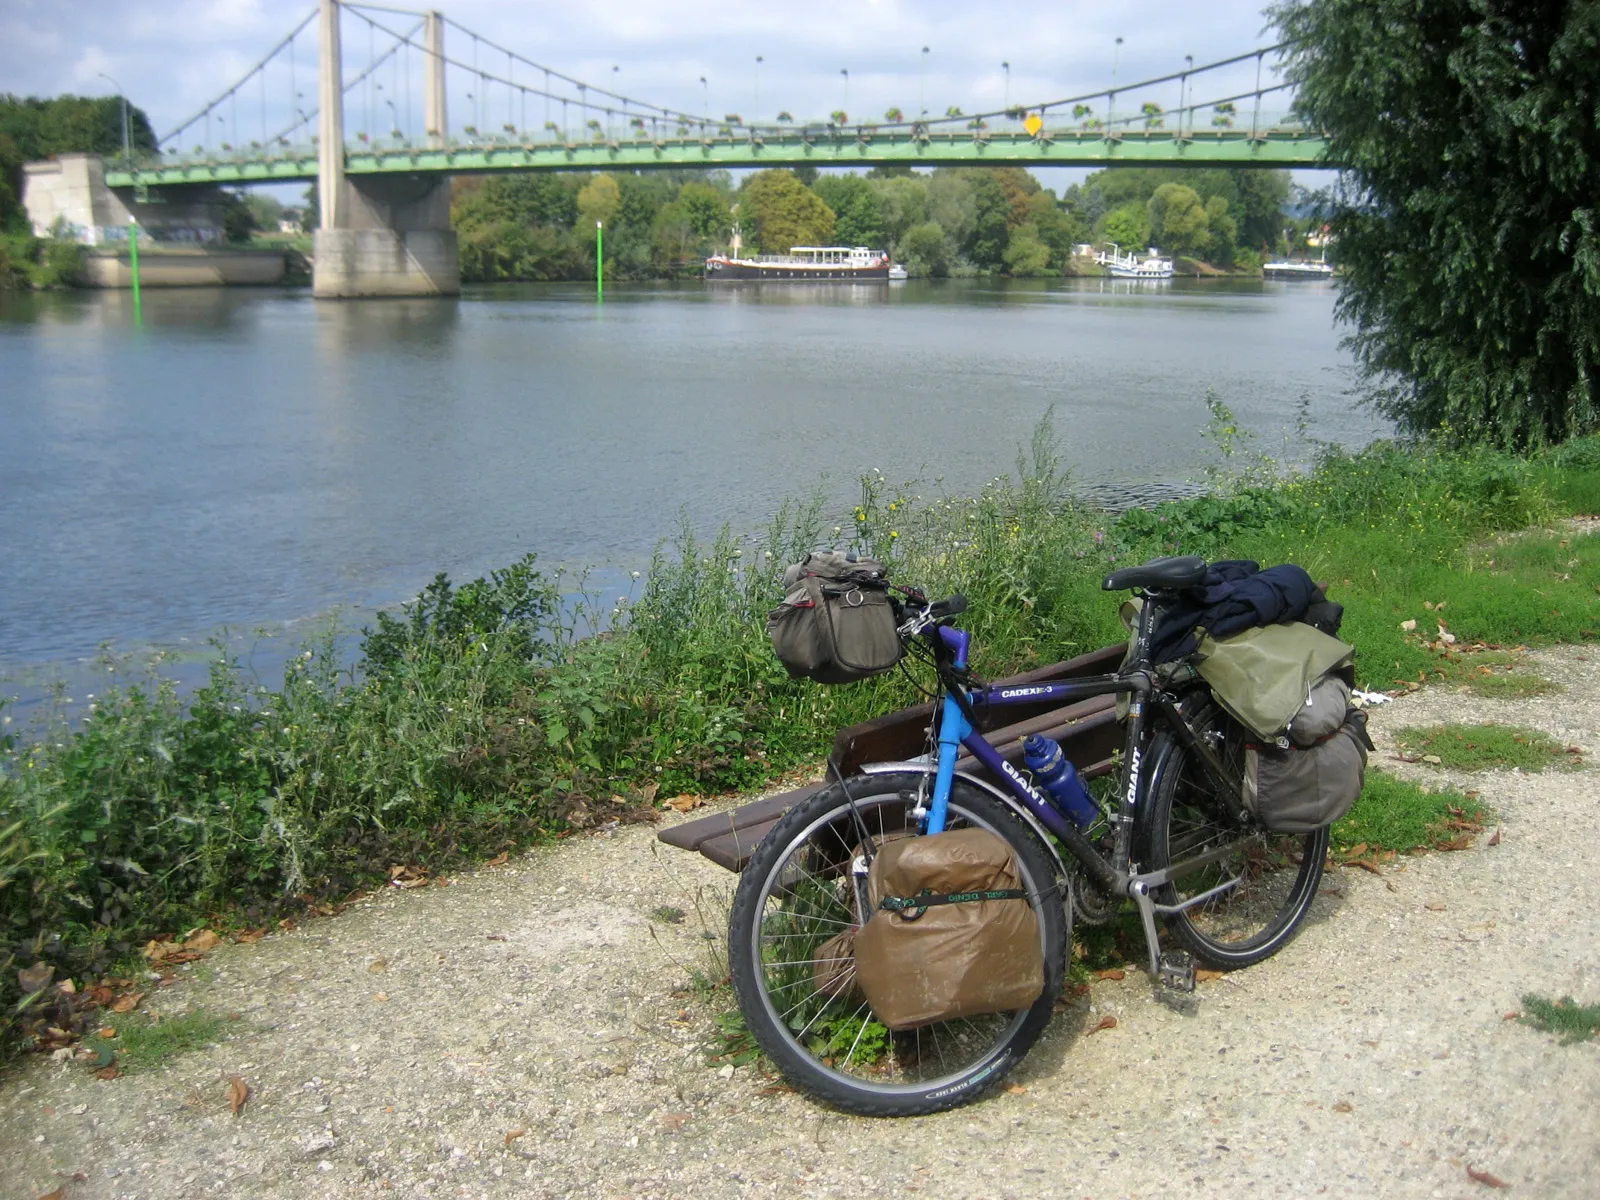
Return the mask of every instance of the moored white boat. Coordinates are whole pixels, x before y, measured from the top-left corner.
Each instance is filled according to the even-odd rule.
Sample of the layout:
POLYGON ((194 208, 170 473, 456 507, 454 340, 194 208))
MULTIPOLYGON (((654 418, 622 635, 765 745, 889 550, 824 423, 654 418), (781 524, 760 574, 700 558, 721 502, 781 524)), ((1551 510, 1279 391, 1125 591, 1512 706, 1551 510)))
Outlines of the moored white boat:
POLYGON ((1102 251, 1096 253, 1095 261, 1106 268, 1112 278, 1147 280, 1170 280, 1173 276, 1173 265, 1171 260, 1163 259, 1152 247, 1143 258, 1132 254, 1122 255, 1117 244, 1112 244, 1110 252, 1102 251))
POLYGON ((1265 263, 1262 268, 1264 278, 1282 280, 1326 280, 1334 275, 1334 266, 1323 261, 1313 262, 1285 260, 1265 263))

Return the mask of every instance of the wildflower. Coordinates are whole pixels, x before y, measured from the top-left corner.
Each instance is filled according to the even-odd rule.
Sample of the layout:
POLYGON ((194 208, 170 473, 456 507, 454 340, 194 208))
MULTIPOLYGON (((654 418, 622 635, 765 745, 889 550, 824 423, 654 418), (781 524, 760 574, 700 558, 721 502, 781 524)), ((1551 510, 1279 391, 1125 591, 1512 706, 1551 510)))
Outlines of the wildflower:
POLYGON ((1101 545, 1104 541, 1104 532, 1100 530, 1096 530, 1093 535, 1094 540, 1096 545, 1101 545))
POLYGON ((891 530, 890 535, 891 539, 897 539, 899 536, 898 532, 891 530))

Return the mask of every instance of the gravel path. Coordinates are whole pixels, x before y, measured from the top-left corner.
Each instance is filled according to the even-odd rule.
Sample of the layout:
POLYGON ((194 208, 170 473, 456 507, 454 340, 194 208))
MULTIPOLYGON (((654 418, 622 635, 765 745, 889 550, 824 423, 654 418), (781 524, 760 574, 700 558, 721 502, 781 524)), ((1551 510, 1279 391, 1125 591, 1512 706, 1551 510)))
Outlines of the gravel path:
MULTIPOLYGON (((1491 1194, 1467 1169, 1490 1173, 1524 1197, 1594 1197, 1600 1149, 1600 1044, 1566 1046, 1506 1018, 1527 991, 1600 1001, 1600 810, 1592 770, 1535 776, 1501 773, 1461 779, 1501 812, 1499 845, 1403 861, 1384 875, 1334 870, 1301 937, 1269 963, 1209 984, 1182 1008, 1158 1001, 1141 972, 1095 985, 1087 1001, 1062 1014, 1004 1091, 974 1106, 914 1122, 860 1120, 820 1109, 753 1070, 705 1066, 713 1008, 681 989, 695 966, 712 967, 696 900, 717 932, 733 878, 695 856, 656 845, 651 828, 630 828, 541 851, 438 887, 377 895, 342 915, 248 946, 224 946, 145 1003, 172 1014, 194 1005, 240 1015, 229 1038, 151 1073, 100 1082, 84 1068, 34 1060, 0 1078, 0 1194, 32 1199, 63 1185, 65 1197, 635 1196, 654 1197, 922 1195, 932 1197, 1312 1196, 1451 1197, 1491 1194), (226 1081, 239 1074, 253 1091, 240 1116, 229 1115, 226 1081), (663 904, 689 910, 682 925, 649 918, 663 904), (1085 1035, 1106 1013, 1116 1028, 1085 1035)), ((1600 753, 1600 655, 1569 646, 1533 657, 1566 691, 1532 700, 1490 701, 1429 689, 1377 710, 1374 733, 1441 719, 1517 721, 1600 753)), ((1377 761, 1422 779, 1438 772, 1395 763, 1385 750, 1377 761)))

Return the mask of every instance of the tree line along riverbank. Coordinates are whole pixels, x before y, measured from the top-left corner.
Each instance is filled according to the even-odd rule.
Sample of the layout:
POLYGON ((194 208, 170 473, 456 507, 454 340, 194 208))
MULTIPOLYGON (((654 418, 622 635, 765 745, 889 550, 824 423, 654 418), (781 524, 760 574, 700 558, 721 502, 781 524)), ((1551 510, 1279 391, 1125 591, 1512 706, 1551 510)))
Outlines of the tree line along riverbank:
POLYGON ((609 820, 645 818, 664 797, 751 789, 820 760, 836 728, 913 701, 910 685, 897 674, 841 689, 791 682, 773 658, 763 628, 784 565, 819 544, 853 545, 887 559, 895 577, 937 593, 967 593, 981 674, 999 675, 1119 640, 1114 600, 1098 588, 1107 569, 1167 552, 1298 562, 1332 585, 1364 684, 1384 688, 1439 667, 1430 624, 1440 607, 1462 644, 1579 641, 1597 636, 1600 539, 1545 532, 1497 543, 1497 535, 1600 509, 1600 438, 1532 455, 1383 443, 1353 455, 1329 448, 1313 470, 1287 478, 1243 451, 1225 411, 1212 426, 1220 469, 1206 494, 1114 516, 1074 503, 1046 423, 1014 472, 971 496, 938 495, 932 485, 865 475, 857 505, 835 515, 816 497, 784 505, 760 537, 701 539, 686 531, 663 547, 632 598, 589 595, 575 614, 564 581, 541 575, 532 557, 464 585, 439 578, 418 598, 365 631, 357 664, 339 660, 332 632, 306 646, 277 686, 264 687, 220 653, 207 684, 185 700, 159 676, 115 677, 98 695, 69 698, 35 730, 0 727, 0 1005, 15 1034, 18 968, 48 962, 60 977, 90 978, 134 954, 146 939, 207 923, 221 929, 263 925, 384 882, 395 865, 436 871, 609 820), (1401 628, 1420 618, 1429 637, 1401 628))
POLYGON ((538 175, 459 179, 451 215, 459 236, 463 279, 481 281, 586 279, 594 275, 594 228, 604 221, 607 277, 626 279, 698 277, 707 254, 728 251, 736 225, 747 253, 784 253, 793 245, 851 245, 886 249, 914 276, 937 277, 985 274, 1057 278, 1070 269, 1075 244, 1101 242, 1129 248, 1150 245, 1227 270, 1258 271, 1263 259, 1302 241, 1314 219, 1286 216, 1293 188, 1287 171, 1122 168, 1097 172, 1058 196, 1024 168, 876 168, 864 174, 819 174, 814 168, 754 172, 736 186, 727 171, 703 171, 538 175))

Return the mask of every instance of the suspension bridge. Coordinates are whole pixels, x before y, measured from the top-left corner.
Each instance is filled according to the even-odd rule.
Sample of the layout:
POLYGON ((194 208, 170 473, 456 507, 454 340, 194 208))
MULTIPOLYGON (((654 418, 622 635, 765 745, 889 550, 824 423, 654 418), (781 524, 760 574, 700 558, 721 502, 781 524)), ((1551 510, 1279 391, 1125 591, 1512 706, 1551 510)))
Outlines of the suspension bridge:
POLYGON ((579 79, 485 38, 436 11, 417 11, 356 0, 323 0, 239 80, 160 140, 157 154, 107 158, 103 181, 138 206, 187 189, 315 180, 320 204, 315 290, 320 295, 426 294, 458 290, 454 235, 448 226, 451 175, 550 170, 988 165, 1044 166, 1185 165, 1245 168, 1326 166, 1324 139, 1293 116, 1287 84, 1263 80, 1263 65, 1283 46, 1266 46, 1233 57, 1105 89, 968 114, 953 106, 938 114, 887 109, 882 120, 862 121, 841 110, 810 121, 780 111, 770 120, 655 104, 621 92, 614 72, 607 86, 579 79), (367 57, 353 72, 346 60, 347 36, 367 57))

